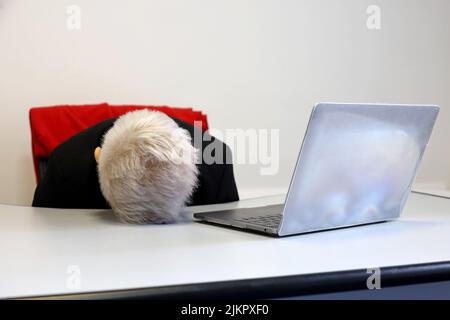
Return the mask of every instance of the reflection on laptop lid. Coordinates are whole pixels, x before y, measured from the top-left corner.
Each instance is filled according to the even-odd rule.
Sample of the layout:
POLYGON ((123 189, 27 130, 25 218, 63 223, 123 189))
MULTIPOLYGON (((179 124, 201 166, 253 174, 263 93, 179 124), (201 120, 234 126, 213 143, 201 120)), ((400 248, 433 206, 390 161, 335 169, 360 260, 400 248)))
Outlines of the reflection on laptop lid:
POLYGON ((261 208, 239 209, 215 212, 195 213, 194 217, 202 221, 268 233, 277 236, 282 236, 390 220, 397 218, 400 214, 408 196, 419 164, 430 137, 439 110, 438 106, 426 105, 363 104, 336 103, 319 103, 313 108, 286 199, 285 204, 280 206, 261 208))

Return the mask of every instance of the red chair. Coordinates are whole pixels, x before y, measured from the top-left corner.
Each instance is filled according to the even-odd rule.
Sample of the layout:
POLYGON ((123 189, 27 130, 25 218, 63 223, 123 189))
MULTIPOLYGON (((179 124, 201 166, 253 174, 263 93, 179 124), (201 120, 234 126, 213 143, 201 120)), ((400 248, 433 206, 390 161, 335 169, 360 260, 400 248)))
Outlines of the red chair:
POLYGON ((35 173, 37 184, 45 171, 48 157, 54 148, 72 136, 85 129, 97 123, 110 118, 119 116, 127 112, 145 108, 162 112, 169 116, 177 118, 188 123, 200 125, 204 131, 208 130, 207 116, 200 111, 195 111, 191 108, 176 108, 165 106, 147 106, 129 105, 115 106, 105 103, 93 105, 66 105, 47 107, 34 107, 30 109, 29 113, 31 133, 32 150, 35 173))

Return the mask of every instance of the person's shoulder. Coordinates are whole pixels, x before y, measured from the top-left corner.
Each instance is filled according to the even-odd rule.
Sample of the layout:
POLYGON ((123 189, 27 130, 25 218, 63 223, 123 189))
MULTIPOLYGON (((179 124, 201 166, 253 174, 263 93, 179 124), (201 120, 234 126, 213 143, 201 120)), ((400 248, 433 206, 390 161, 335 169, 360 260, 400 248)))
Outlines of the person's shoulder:
POLYGON ((33 206, 66 207, 85 207, 92 204, 93 199, 97 199, 97 203, 102 205, 100 191, 95 187, 98 183, 97 179, 96 166, 94 155, 95 148, 101 144, 104 135, 114 124, 116 118, 112 118, 100 122, 74 135, 56 147, 51 153, 47 162, 45 174, 36 190, 33 202, 33 206))
POLYGON ((196 128, 193 124, 186 122, 175 117, 170 117, 179 127, 184 129, 188 131, 192 136, 196 128))
POLYGON ((100 122, 72 136, 56 147, 51 153, 48 160, 47 169, 47 173, 57 179, 78 181, 84 179, 87 173, 91 173, 95 168, 96 165, 94 155, 94 151, 97 146, 101 146, 102 139, 105 134, 114 124, 116 118, 112 118, 100 122))
POLYGON ((83 130, 76 134, 72 136, 63 142, 54 149, 50 157, 60 154, 73 153, 79 153, 87 148, 92 150, 92 147, 100 146, 104 135, 114 124, 117 118, 111 118, 100 122, 83 130))

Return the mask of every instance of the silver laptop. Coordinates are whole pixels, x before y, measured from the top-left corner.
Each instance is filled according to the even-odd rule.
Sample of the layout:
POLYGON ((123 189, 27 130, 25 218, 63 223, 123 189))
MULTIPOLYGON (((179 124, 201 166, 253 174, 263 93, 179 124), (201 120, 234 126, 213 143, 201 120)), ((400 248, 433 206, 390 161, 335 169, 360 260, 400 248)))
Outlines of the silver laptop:
POLYGON ((318 103, 313 109, 284 204, 213 212, 194 213, 194 217, 200 221, 242 229, 256 231, 275 236, 283 236, 392 220, 399 216, 410 192, 411 186, 432 131, 439 110, 439 106, 425 105, 360 104, 337 103, 318 103))

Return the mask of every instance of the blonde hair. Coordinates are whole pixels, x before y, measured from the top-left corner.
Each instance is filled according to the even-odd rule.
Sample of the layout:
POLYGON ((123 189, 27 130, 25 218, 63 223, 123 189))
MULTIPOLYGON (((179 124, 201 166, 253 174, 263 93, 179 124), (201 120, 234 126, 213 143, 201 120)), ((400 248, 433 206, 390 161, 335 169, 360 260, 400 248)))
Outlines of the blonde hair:
POLYGON ((118 118, 111 129, 107 131, 103 139, 101 155, 98 162, 98 173, 101 191, 103 195, 115 213, 122 222, 142 224, 149 223, 170 223, 184 219, 183 210, 184 206, 191 196, 197 183, 198 170, 196 166, 197 150, 192 146, 190 133, 181 128, 170 118, 162 113, 145 109, 128 113, 118 118))

